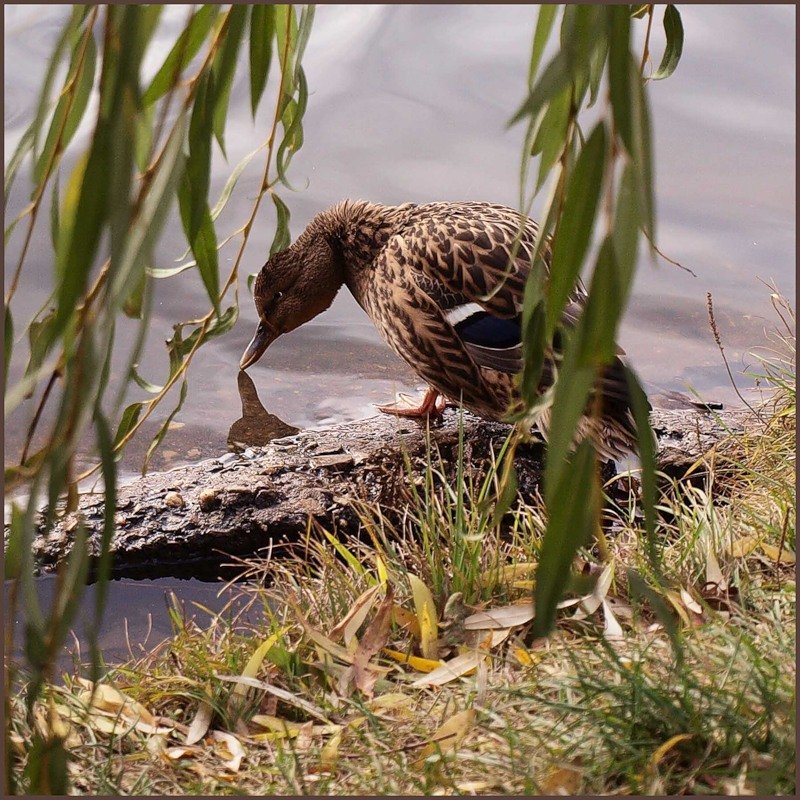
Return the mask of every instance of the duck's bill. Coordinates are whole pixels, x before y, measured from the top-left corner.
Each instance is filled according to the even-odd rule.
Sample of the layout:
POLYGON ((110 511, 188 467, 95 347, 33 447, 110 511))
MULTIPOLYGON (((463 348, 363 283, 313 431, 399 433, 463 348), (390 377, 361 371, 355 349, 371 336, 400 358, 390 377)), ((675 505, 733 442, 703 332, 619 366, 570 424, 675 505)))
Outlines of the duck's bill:
POLYGON ((257 361, 263 354, 275 338, 274 330, 263 323, 259 324, 255 334, 248 345, 241 358, 239 366, 242 370, 246 369, 257 361))

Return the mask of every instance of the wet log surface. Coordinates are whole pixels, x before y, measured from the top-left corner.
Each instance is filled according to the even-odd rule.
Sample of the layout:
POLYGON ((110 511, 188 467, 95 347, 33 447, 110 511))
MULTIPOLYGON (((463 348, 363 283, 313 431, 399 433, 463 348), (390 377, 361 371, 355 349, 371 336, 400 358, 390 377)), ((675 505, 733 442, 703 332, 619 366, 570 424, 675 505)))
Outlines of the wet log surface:
MULTIPOLYGON (((310 515, 327 529, 355 532, 359 522, 352 501, 379 503, 386 514, 403 505, 408 483, 405 460, 407 454, 415 474, 424 472, 427 449, 425 423, 381 415, 367 419, 287 436, 266 445, 141 478, 119 490, 114 541, 114 576, 151 577, 165 576, 213 578, 231 572, 223 567, 236 557, 248 557, 305 538, 310 515)), ((654 408, 651 418, 658 440, 659 468, 677 477, 714 445, 748 425, 748 415, 741 410, 714 412, 683 408, 654 408)), ((38 537, 34 546, 37 562, 43 571, 51 570, 67 555, 79 515, 91 533, 90 548, 97 553, 104 509, 102 493, 82 496, 78 512, 62 519, 47 538, 38 537)), ((466 469, 477 475, 486 467, 491 451, 498 452, 511 429, 506 425, 463 415, 466 469)), ((543 450, 539 443, 521 445, 515 459, 521 495, 533 495, 541 477, 543 450)), ((459 438, 459 413, 448 408, 442 419, 430 426, 430 438, 438 447, 444 465, 455 463, 459 438)))

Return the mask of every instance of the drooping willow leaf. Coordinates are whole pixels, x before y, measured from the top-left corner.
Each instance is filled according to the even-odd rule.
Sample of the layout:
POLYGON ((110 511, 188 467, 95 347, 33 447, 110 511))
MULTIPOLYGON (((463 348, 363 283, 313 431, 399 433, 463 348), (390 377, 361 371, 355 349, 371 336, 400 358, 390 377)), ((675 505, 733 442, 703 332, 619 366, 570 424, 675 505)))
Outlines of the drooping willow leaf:
POLYGON ((595 127, 581 151, 573 173, 569 177, 564 204, 554 243, 548 293, 547 318, 547 335, 551 338, 568 297, 575 286, 593 231, 604 174, 607 143, 605 125, 601 121, 595 127))
POLYGON ((203 6, 194 13, 190 21, 175 43, 142 97, 143 106, 151 105, 166 94, 176 82, 180 75, 197 53, 205 40, 220 10, 219 6, 208 4, 203 6))
POLYGON ((249 44, 250 84, 251 111, 254 119, 266 84, 272 56, 272 43, 275 33, 275 7, 271 4, 254 4, 251 8, 250 35, 249 44))
POLYGON ((668 4, 664 12, 663 23, 666 39, 666 46, 661 63, 658 68, 650 77, 654 80, 660 80, 669 77, 676 69, 682 53, 684 38, 684 32, 680 13, 674 5, 668 4))

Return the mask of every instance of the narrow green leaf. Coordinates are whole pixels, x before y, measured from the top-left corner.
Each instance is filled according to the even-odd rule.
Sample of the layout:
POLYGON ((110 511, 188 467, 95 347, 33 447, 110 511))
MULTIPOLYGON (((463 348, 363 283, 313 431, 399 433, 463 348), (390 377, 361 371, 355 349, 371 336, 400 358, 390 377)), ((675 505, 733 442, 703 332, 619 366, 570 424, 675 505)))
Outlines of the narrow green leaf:
POLYGON ((8 377, 8 373, 11 357, 13 350, 13 343, 14 331, 13 320, 10 306, 4 306, 4 380, 3 385, 5 386, 8 377))
POLYGON ((528 97, 512 117, 508 124, 512 126, 527 116, 535 116, 546 103, 570 85, 571 77, 566 57, 563 51, 559 51, 546 67, 528 97))
POLYGON ((537 193, 544 184, 553 166, 559 158, 564 150, 570 116, 571 104, 571 87, 568 86, 560 93, 553 98, 548 105, 538 131, 531 151, 532 155, 541 152, 536 188, 537 193))
POLYGON ((576 283, 590 241, 602 186, 606 156, 606 136, 604 123, 600 122, 595 127, 581 151, 577 162, 568 182, 562 215, 558 224, 554 243, 547 302, 547 338, 551 337, 560 318, 565 304, 576 283))
POLYGON ((152 256, 153 249, 163 227, 184 167, 184 157, 182 148, 186 127, 186 114, 182 112, 175 122, 169 138, 166 143, 157 169, 151 180, 149 191, 137 215, 126 234, 114 276, 109 291, 109 301, 115 308, 139 288, 143 293, 146 281, 145 273, 152 274, 145 266, 152 256))
POLYGON ((585 438, 578 447, 567 470, 563 472, 558 484, 551 492, 551 499, 547 502, 548 522, 543 541, 536 573, 535 602, 535 617, 532 628, 532 636, 537 638, 547 635, 553 627, 558 603, 570 579, 570 567, 578 548, 588 543, 597 523, 599 508, 599 494, 596 474, 596 455, 591 441, 585 438))
POLYGON ((541 4, 539 8, 531 52, 531 57, 529 66, 528 79, 529 89, 532 89, 544 49, 551 33, 552 29, 558 10, 558 5, 554 4, 541 4))
POLYGON ((207 4, 202 6, 193 16, 169 53, 142 97, 142 104, 146 106, 150 105, 167 93, 173 85, 175 85, 184 69, 196 55, 211 29, 220 9, 217 5, 207 4))
POLYGON ((131 376, 136 383, 136 384, 149 393, 153 394, 157 394, 162 391, 164 387, 161 385, 156 385, 144 379, 138 371, 138 364, 133 364, 131 368, 131 376))
POLYGON ((29 357, 25 375, 32 375, 42 364, 46 355, 48 344, 52 337, 52 328, 55 322, 56 311, 52 309, 41 319, 35 319, 31 321, 28 327, 29 351, 29 357))
POLYGON ((287 187, 291 188, 286 175, 286 171, 293 155, 303 146, 303 135, 302 120, 306 109, 308 97, 308 89, 303 68, 298 71, 297 85, 298 89, 298 97, 296 101, 292 100, 286 106, 282 120, 285 132, 276 155, 276 169, 280 179, 287 187))
POLYGON ((219 294, 220 290, 219 281, 218 253, 216 235, 210 213, 206 207, 200 227, 192 244, 192 248, 197 262, 198 269, 209 297, 215 309, 219 314, 219 294))
POLYGON ((249 44, 250 76, 250 93, 252 114, 254 119, 267 81, 272 55, 272 42, 275 32, 275 7, 271 4, 256 4, 251 7, 250 37, 249 44))
POLYGON ((628 288, 623 286, 620 277, 613 246, 610 238, 605 238, 599 250, 589 290, 589 298, 579 324, 578 365, 599 368, 611 362, 616 353, 615 339, 618 323, 622 315, 628 288))
POLYGON ((554 396, 549 427, 544 481, 545 487, 545 498, 549 502, 563 474, 580 419, 587 407, 588 398, 596 378, 596 370, 591 367, 579 367, 575 365, 576 357, 564 358, 559 374, 554 396))
POLYGON ((615 207, 613 234, 613 244, 620 276, 621 289, 625 292, 621 304, 626 305, 632 286, 637 263, 639 236, 642 220, 634 166, 629 162, 626 163, 620 178, 615 207))
POLYGON ((15 179, 16 175, 23 160, 28 153, 32 151, 34 136, 34 126, 33 122, 25 131, 13 153, 5 169, 4 180, 4 197, 7 206, 11 188, 15 179))
POLYGON ((48 168, 57 156, 64 151, 72 139, 84 115, 94 83, 96 67, 96 46, 92 33, 86 33, 85 45, 79 45, 73 54, 73 59, 64 86, 72 86, 70 90, 62 95, 52 118, 45 143, 34 167, 34 179, 36 186, 40 184, 48 168))
POLYGON ((609 48, 608 39, 604 38, 601 44, 593 52, 589 66, 589 77, 590 99, 588 103, 587 108, 593 107, 597 100, 603 75, 604 75, 609 48))
POLYGON ((649 108, 646 87, 635 62, 632 57, 629 62, 629 76, 632 88, 633 102, 633 149, 631 155, 635 165, 637 181, 639 188, 642 221, 651 245, 651 253, 656 241, 652 143, 649 108))
POLYGON ((109 583, 111 577, 112 549, 111 545, 116 525, 115 519, 117 503, 117 480, 114 451, 107 420, 97 408, 95 412, 95 426, 97 431, 98 447, 101 459, 104 493, 103 528, 100 540, 99 556, 97 560, 95 592, 95 609, 94 618, 88 630, 91 661, 91 673, 90 678, 94 683, 98 680, 101 663, 101 656, 98 645, 98 637, 105 610, 109 583))
POLYGON ((134 402, 126 407, 118 424, 113 443, 115 448, 137 423, 144 405, 144 402, 134 402))
POLYGON ((656 478, 656 456, 655 439, 649 420, 650 405, 636 373, 630 367, 624 366, 631 407, 636 424, 641 472, 642 497, 647 543, 647 551, 651 567, 659 581, 663 583, 663 574, 661 569, 659 544, 656 540, 656 499, 657 495, 656 478))
POLYGON ((278 4, 276 8, 275 28, 276 32, 276 43, 282 76, 282 92, 281 103, 279 107, 279 116, 282 117, 286 105, 293 95, 295 90, 294 59, 297 40, 297 23, 294 6, 290 4, 278 4))
POLYGON ((122 306, 123 313, 128 317, 134 319, 142 319, 143 302, 146 280, 146 276, 143 271, 138 274, 137 281, 130 292, 124 300, 122 306))
POLYGON ((297 80, 303 57, 311 33, 315 12, 315 4, 305 4, 302 9, 297 27, 297 40, 294 50, 295 80, 297 80))
POLYGON ((514 456, 516 449, 516 440, 504 455, 499 480, 498 493, 492 517, 492 526, 497 526, 501 524, 504 516, 511 508, 517 498, 518 482, 514 461, 514 456))
POLYGON ((283 201, 273 192, 271 197, 276 208, 277 219, 275 235, 270 250, 270 256, 287 248, 291 242, 291 237, 288 225, 290 217, 290 211, 283 201))
POLYGON ((666 45, 660 66, 651 76, 654 81, 669 77, 675 70, 679 62, 682 53, 684 38, 684 32, 680 14, 675 5, 668 4, 664 12, 663 23, 666 39, 666 45))
POLYGON ((189 154, 182 186, 186 193, 179 198, 183 224, 189 244, 194 240, 203 222, 204 213, 208 207, 208 194, 210 178, 211 149, 210 142, 213 126, 213 102, 214 90, 212 73, 207 71, 200 80, 194 102, 189 129, 189 154))
POLYGON ((53 183, 53 187, 51 196, 50 215, 50 228, 51 240, 54 252, 58 252, 59 246, 59 238, 61 233, 60 224, 60 205, 61 201, 60 194, 60 168, 56 173, 53 183))
POLYGON ((609 29, 608 33, 609 47, 608 67, 609 89, 614 121, 616 127, 628 152, 634 153, 633 135, 632 86, 630 68, 631 61, 630 46, 630 24, 629 7, 625 5, 610 5, 605 7, 609 29))
POLYGON ((229 9, 227 28, 221 45, 212 64, 212 69, 214 76, 215 93, 212 112, 214 133, 222 151, 225 156, 224 133, 231 88, 236 67, 238 53, 242 40, 247 20, 248 6, 244 4, 240 5, 233 4, 229 9))
POLYGON ((531 407, 537 399, 544 361, 546 322, 546 308, 544 299, 541 299, 530 314, 523 313, 523 350, 524 354, 523 367, 520 377, 520 391, 524 402, 527 407, 531 407))
POLYGON ((148 160, 153 140, 154 131, 153 127, 155 118, 155 106, 150 105, 144 108, 139 111, 136 116, 134 122, 135 127, 134 136, 135 145, 134 146, 136 167, 143 174, 148 166, 148 160))
POLYGON ((225 207, 243 171, 256 155, 263 149, 263 145, 258 147, 249 153, 238 163, 228 179, 216 203, 211 211, 211 218, 215 221, 225 207))
POLYGON ((54 82, 61 62, 68 47, 72 50, 80 35, 80 27, 86 16, 87 8, 74 4, 70 18, 66 23, 51 53, 40 93, 36 114, 31 129, 33 136, 32 148, 34 163, 39 159, 39 138, 48 112, 52 104, 51 95, 54 82))

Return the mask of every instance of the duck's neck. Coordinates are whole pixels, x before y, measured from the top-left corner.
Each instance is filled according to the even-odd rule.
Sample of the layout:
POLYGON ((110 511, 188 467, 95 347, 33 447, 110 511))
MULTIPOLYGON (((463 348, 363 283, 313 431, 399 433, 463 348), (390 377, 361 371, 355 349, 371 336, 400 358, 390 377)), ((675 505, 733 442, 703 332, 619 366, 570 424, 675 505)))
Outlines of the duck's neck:
POLYGON ((415 205, 409 203, 398 206, 388 206, 362 201, 346 200, 319 214, 310 225, 323 232, 341 257, 344 268, 346 285, 353 290, 364 272, 371 270, 378 255, 388 241, 404 224, 409 211, 415 205))

